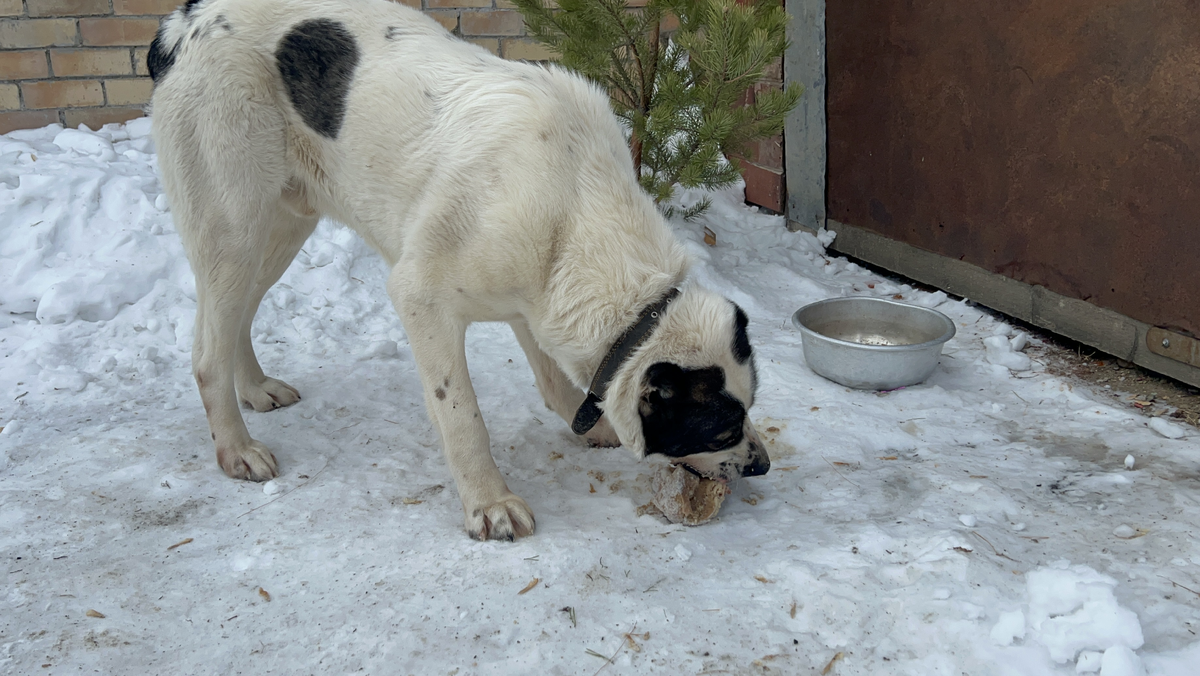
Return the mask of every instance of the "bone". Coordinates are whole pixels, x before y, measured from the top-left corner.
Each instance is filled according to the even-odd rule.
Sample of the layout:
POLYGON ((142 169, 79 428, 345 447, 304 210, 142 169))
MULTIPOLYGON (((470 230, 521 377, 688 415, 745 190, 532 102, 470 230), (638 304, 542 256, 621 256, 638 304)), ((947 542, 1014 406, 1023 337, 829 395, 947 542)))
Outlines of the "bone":
POLYGON ((730 490, 725 485, 717 481, 699 477, 679 466, 664 465, 657 469, 652 479, 653 503, 669 521, 690 526, 700 525, 714 519, 730 490))

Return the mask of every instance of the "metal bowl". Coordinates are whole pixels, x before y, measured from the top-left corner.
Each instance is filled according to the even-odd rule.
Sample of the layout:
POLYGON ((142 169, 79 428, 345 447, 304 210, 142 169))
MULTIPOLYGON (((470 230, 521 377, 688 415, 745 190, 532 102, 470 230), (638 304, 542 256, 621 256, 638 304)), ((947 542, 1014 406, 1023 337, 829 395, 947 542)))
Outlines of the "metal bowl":
POLYGON ((890 300, 868 297, 848 297, 822 300, 803 307, 793 315, 792 321, 802 334, 805 359, 810 368, 821 376, 846 386, 859 389, 887 390, 920 383, 929 377, 936 368, 943 344, 955 336, 956 328, 950 319, 936 310, 890 300))

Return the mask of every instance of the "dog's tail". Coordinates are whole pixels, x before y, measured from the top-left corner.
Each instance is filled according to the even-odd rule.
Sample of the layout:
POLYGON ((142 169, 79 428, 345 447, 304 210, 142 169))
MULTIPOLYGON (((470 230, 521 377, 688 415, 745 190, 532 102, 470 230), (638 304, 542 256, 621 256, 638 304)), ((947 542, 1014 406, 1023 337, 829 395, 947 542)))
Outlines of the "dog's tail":
POLYGON ((168 73, 175 62, 176 56, 186 33, 196 6, 201 4, 206 0, 186 0, 186 2, 169 15, 163 19, 148 52, 147 65, 151 78, 155 84, 159 83, 168 73))

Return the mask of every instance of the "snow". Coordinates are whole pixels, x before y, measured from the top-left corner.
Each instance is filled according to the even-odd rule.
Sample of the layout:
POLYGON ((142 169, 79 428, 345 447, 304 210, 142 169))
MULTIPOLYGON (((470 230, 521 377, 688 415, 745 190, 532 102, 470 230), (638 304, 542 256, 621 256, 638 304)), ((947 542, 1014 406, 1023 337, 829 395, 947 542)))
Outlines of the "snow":
POLYGON ((986 358, 988 362, 1007 368, 1014 372, 1030 370, 1032 363, 1029 357, 1021 353, 1015 345, 1023 345, 1027 339, 1023 338, 1025 334, 1021 334, 1021 338, 1009 338, 1005 335, 992 336, 984 339, 984 344, 986 351, 986 358))
POLYGON ((1101 659, 1100 672, 1101 676, 1142 676, 1146 673, 1140 659, 1134 651, 1127 647, 1118 645, 1104 651, 1101 659))
POLYGON ((157 176, 148 120, 96 131, 50 127, 0 136, 0 544, 5 584, 0 593, 0 671, 7 673, 223 673, 568 674, 625 673, 1013 674, 1195 675, 1200 669, 1200 437, 1166 421, 1152 420, 1050 374, 1020 351, 1031 340, 969 302, 914 290, 824 251, 833 236, 788 233, 780 220, 741 205, 736 189, 719 194, 701 223, 675 225, 698 261, 696 276, 747 309, 762 383, 753 416, 774 458, 769 475, 738 482, 716 521, 692 529, 636 512, 649 498, 650 465, 621 450, 586 449, 542 404, 519 347, 505 326, 475 325, 468 335, 469 359, 497 462, 538 516, 538 533, 515 543, 474 542, 463 533, 458 500, 430 425, 406 338, 385 295, 383 263, 349 230, 324 222, 259 310, 253 333, 264 368, 300 389, 305 399, 285 411, 245 414, 251 433, 275 449, 283 474, 264 485, 229 480, 217 468, 189 365, 196 292, 157 176), (790 315, 808 302, 845 295, 895 296, 945 312, 959 327, 929 382, 887 393, 848 390, 807 369, 790 315), (703 225, 716 233, 717 247, 703 244, 703 225))
POLYGON ((1186 432, 1183 427, 1165 420, 1159 417, 1155 417, 1148 420, 1148 426, 1153 430, 1164 437, 1171 439, 1179 439, 1185 436, 1186 432))
POLYGON ((1084 648, 1103 651, 1115 646, 1137 649, 1144 643, 1141 626, 1135 613, 1119 605, 1113 593, 1117 581, 1084 565, 1071 566, 1068 561, 1060 561, 1029 573, 1027 579, 1029 616, 1027 630, 1037 642, 1046 647, 1052 659, 1059 663, 1074 660, 1084 648))
POLYGON ((1026 634, 1025 619, 1024 611, 1019 610, 1000 612, 997 621, 990 634, 992 639, 997 645, 1006 646, 1010 645, 1017 639, 1024 639, 1026 634))

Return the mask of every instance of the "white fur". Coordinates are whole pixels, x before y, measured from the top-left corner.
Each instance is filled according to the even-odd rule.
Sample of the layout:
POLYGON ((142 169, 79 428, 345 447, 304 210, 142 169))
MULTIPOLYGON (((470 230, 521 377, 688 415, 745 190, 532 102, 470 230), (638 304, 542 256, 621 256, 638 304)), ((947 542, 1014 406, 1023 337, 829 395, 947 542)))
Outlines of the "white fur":
MULTIPOLYGON (((294 389, 261 373, 249 340, 250 324, 262 295, 279 278, 322 214, 348 224, 377 249, 392 268, 387 288, 407 332, 434 422, 462 499, 468 531, 475 537, 514 537, 533 532, 533 516, 525 502, 510 492, 493 460, 467 370, 463 334, 475 320, 511 323, 549 406, 569 421, 606 350, 643 308, 686 279, 690 260, 636 181, 625 140, 603 91, 561 69, 509 62, 451 36, 423 14, 386 0, 204 0, 185 18, 179 11, 166 21, 161 41, 177 51, 174 66, 156 85, 152 113, 163 181, 196 278, 199 303, 193 365, 221 466, 231 476, 264 481, 277 473, 273 454, 249 436, 237 406, 239 398, 259 411, 289 405, 300 398, 294 389), (280 39, 298 22, 316 18, 336 19, 355 37, 360 55, 339 134, 332 140, 310 130, 292 107, 273 58, 280 39), (401 28, 401 39, 385 40, 388 26, 401 28)), ((644 451, 638 407, 646 366, 659 361, 725 367, 731 391, 748 407, 753 398, 750 371, 730 354, 732 311, 726 299, 686 283, 655 333, 619 373, 603 406, 607 418, 588 437, 599 444, 620 441, 641 455, 644 451)))

